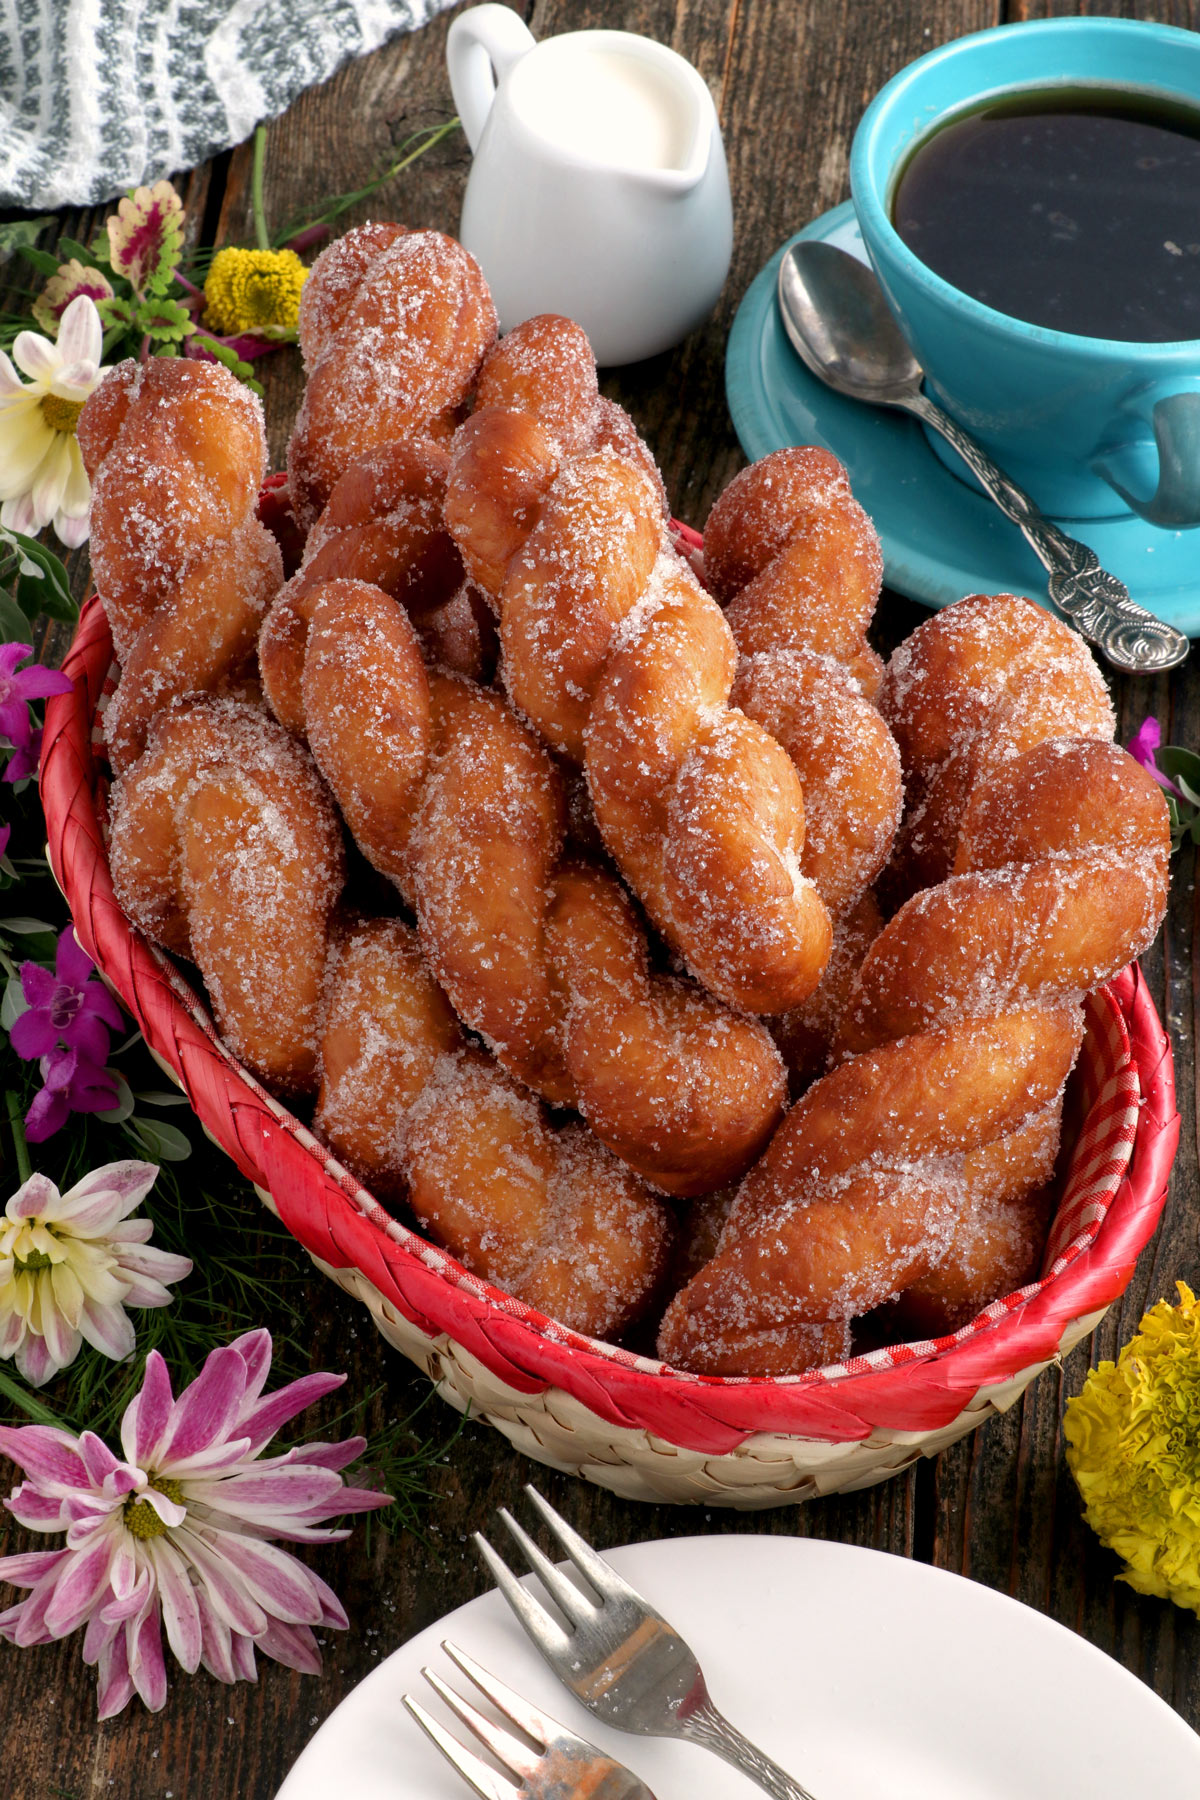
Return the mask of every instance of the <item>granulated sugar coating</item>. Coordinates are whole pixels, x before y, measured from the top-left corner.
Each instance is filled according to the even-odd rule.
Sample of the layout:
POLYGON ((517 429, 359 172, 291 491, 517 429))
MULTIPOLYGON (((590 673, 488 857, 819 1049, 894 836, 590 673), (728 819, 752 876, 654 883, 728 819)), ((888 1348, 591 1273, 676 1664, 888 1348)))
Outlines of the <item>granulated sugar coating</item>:
POLYGON ((103 718, 105 737, 113 770, 120 774, 143 752, 152 718, 183 695, 252 693, 257 679, 257 641, 262 619, 283 581, 282 559, 276 539, 252 516, 226 538, 218 539, 193 559, 178 587, 164 596, 135 639, 123 663, 120 684, 103 718))
POLYGON ((552 1131, 539 1104, 479 1052, 466 1052, 444 1060, 408 1116, 405 1153, 411 1205, 418 1221, 471 1268, 571 1328, 602 1337, 621 1330, 644 1310, 666 1266, 672 1234, 671 1214, 626 1168, 579 1125, 552 1131))
POLYGON ((664 1268, 673 1229, 669 1212, 580 1126, 553 1129, 539 1104, 480 1051, 468 1048, 454 1014, 428 972, 415 933, 401 921, 357 920, 332 948, 324 997, 320 1053, 321 1086, 314 1126, 356 1176, 395 1205, 407 1199, 420 1225, 471 1269, 578 1330, 602 1335, 622 1328, 644 1311, 664 1268))
POLYGON ((901 817, 903 790, 899 751, 878 710, 863 697, 856 681, 840 663, 812 651, 793 649, 743 655, 730 698, 786 749, 799 774, 804 796, 804 841, 800 861, 802 873, 812 881, 835 920, 850 911, 886 865, 901 817))
POLYGON ((778 450, 735 476, 714 505, 705 527, 705 573, 725 611, 742 655, 786 649, 809 649, 831 656, 848 668, 869 700, 877 697, 882 671, 880 660, 864 638, 878 600, 883 568, 877 533, 851 493, 845 470, 828 451, 806 447, 778 450))
POLYGON ((485 694, 464 681, 435 677, 436 747, 412 844, 416 904, 423 950, 462 1019, 481 1036, 505 1069, 554 1104, 576 1106, 600 1138, 649 1181, 675 1194, 699 1193, 741 1173, 765 1144, 782 1111, 783 1075, 778 1056, 763 1025, 722 1005, 691 982, 650 973, 644 929, 616 880, 598 868, 562 858, 567 805, 562 772, 498 694, 485 694))
POLYGON ((341 837, 329 797, 306 748, 274 722, 260 705, 221 698, 178 702, 158 715, 151 726, 145 754, 111 787, 109 864, 118 900, 131 919, 154 940, 183 955, 191 955, 186 901, 181 887, 178 812, 189 786, 209 770, 225 766, 237 769, 283 799, 291 795, 310 817, 333 820, 324 830, 313 872, 341 870, 341 837))
POLYGON ((1004 595, 971 597, 923 624, 892 657, 879 704, 900 745, 908 789, 908 809, 889 875, 889 890, 897 899, 941 881, 950 870, 969 795, 1008 760, 1046 740, 1059 737, 1111 740, 1116 725, 1105 684, 1085 644, 1073 631, 1027 599, 1004 595))
POLYGON ((921 626, 888 667, 883 702, 915 793, 892 882, 918 888, 873 939, 853 977, 834 1037, 835 1069, 808 1088, 738 1190, 715 1257, 675 1299, 664 1318, 659 1352, 707 1373, 774 1373, 789 1352, 793 1369, 827 1345, 813 1327, 847 1330, 852 1316, 888 1303, 888 1329, 939 1336, 1036 1273, 1061 1115, 1061 1097, 1082 1033, 1079 999, 1147 949, 1165 912, 1169 834, 1163 797, 1147 773, 1108 741, 1113 720, 1101 679, 1080 639, 1029 602, 1002 596, 968 599, 921 626))
POLYGON ((93 579, 103 602, 119 661, 126 663, 140 631, 166 598, 188 592, 192 566, 211 555, 215 544, 233 537, 252 519, 266 467, 266 438, 261 406, 255 395, 217 364, 152 357, 147 363, 121 363, 86 403, 77 428, 81 450, 93 483, 90 550, 93 579))
POLYGON ((404 609, 381 590, 361 581, 337 580, 310 589, 311 614, 301 682, 303 708, 311 751, 336 800, 352 837, 369 861, 411 900, 412 889, 408 847, 432 746, 432 722, 428 680, 417 639, 404 609))
POLYGON ((434 231, 406 231, 384 245, 378 228, 365 227, 330 248, 326 277, 313 286, 315 275, 306 282, 300 308, 301 332, 311 358, 308 382, 288 452, 290 491, 297 519, 307 528, 319 513, 338 479, 355 460, 398 439, 447 438, 460 418, 479 371, 480 362, 496 336, 496 313, 478 265, 460 245, 434 231))
POLYGON ((306 370, 310 372, 332 348, 363 280, 375 259, 405 233, 407 227, 391 222, 369 222, 332 241, 317 257, 303 285, 298 330, 301 353, 306 370))
POLYGON ((308 535, 301 566, 272 610, 260 642, 264 687, 275 714, 293 730, 304 732, 299 690, 310 592, 320 583, 347 577, 382 588, 406 609, 419 636, 436 638, 437 652, 431 660, 447 664, 446 646, 452 644, 449 666, 478 677, 494 663, 494 634, 482 615, 476 620, 469 603, 454 635, 433 622, 463 592, 463 562, 444 525, 446 455, 438 445, 392 442, 351 465, 336 483, 325 508, 308 535))
POLYGON ((236 1052, 258 1076, 282 1094, 302 1096, 314 1091, 317 1016, 330 914, 344 884, 344 859, 340 822, 307 751, 258 708, 232 701, 212 700, 181 704, 157 716, 147 750, 112 789, 110 862, 115 890, 126 910, 152 937, 195 960, 203 976, 220 1026, 236 1052))
POLYGON ((784 1070, 769 1034, 760 1022, 726 1007, 692 982, 650 972, 644 931, 617 879, 582 862, 557 871, 547 923, 547 948, 566 1006, 562 1040, 580 1111, 598 1137, 652 1183, 676 1195, 697 1195, 738 1177, 764 1148, 781 1115, 785 1096, 784 1070))
POLYGON ((817 449, 783 450, 735 478, 708 520, 706 589, 670 545, 661 477, 627 413, 599 395, 591 349, 568 319, 531 320, 497 345, 492 301, 470 256, 438 233, 377 224, 350 233, 320 257, 305 287, 300 337, 310 380, 292 442, 289 494, 308 542, 291 582, 253 512, 266 454, 258 405, 223 370, 189 362, 121 366, 87 406, 79 434, 96 481, 93 555, 124 671, 110 714, 113 882, 132 917, 168 948, 197 960, 226 1041, 279 1094, 314 1108, 312 1125, 349 1170, 471 1269, 577 1331, 618 1334, 666 1299, 659 1351, 706 1374, 792 1375, 884 1335, 949 1331, 1035 1271, 1050 1202, 1064 1086, 1081 1038, 1081 996, 1149 943, 1165 906, 1166 812, 1155 784, 1116 748, 1105 686, 1077 637, 1025 600, 974 597, 925 624, 884 671, 865 637, 882 575, 878 542, 835 459, 817 449), (343 895, 343 828, 396 891, 356 866, 353 906, 417 918, 361 915, 343 895), (672 1214, 655 1189, 697 1204, 672 1269, 672 1214), (772 1015, 798 1099, 786 1114, 785 1063, 759 1013, 772 1015), (258 705, 251 642, 267 603, 256 668, 274 720, 258 705))

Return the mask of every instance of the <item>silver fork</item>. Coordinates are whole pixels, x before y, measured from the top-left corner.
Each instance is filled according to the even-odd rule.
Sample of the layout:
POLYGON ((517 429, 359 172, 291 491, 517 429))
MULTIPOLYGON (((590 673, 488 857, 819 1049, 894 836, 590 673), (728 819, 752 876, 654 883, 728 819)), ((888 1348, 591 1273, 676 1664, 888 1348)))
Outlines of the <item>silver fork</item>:
POLYGON ((443 1701, 498 1761, 519 1778, 516 1783, 499 1773, 445 1729, 409 1693, 402 1696, 405 1707, 482 1800, 559 1800, 577 1793, 586 1793, 590 1800, 656 1800, 650 1789, 631 1771, 527 1703, 450 1642, 443 1642, 442 1649, 490 1702, 539 1748, 535 1751, 502 1726, 495 1724, 427 1667, 421 1672, 443 1701))
POLYGON ((811 1794, 732 1726, 713 1705, 695 1653, 671 1625, 556 1513, 531 1485, 524 1489, 561 1547, 589 1585, 593 1595, 586 1594, 543 1554, 506 1508, 498 1513, 570 1627, 565 1630, 521 1583, 491 1545, 479 1532, 473 1539, 509 1605, 554 1672, 590 1712, 610 1726, 633 1733, 683 1739, 712 1750, 778 1800, 815 1800, 811 1794))

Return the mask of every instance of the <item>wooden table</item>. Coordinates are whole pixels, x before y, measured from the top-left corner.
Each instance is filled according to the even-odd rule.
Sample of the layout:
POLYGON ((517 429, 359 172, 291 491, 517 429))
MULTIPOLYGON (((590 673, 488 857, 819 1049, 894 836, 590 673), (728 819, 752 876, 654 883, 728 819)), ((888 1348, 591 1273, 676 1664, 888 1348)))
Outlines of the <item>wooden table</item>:
MULTIPOLYGON (((1113 1583, 1117 1564, 1087 1529, 1062 1455, 1062 1402, 1079 1389, 1090 1357, 1112 1356, 1145 1309, 1183 1278, 1200 1288, 1194 1062, 1196 908, 1191 851, 1177 858, 1168 924, 1143 966, 1174 1043, 1184 1134, 1166 1216, 1124 1296, 1089 1344, 1043 1375, 1009 1414, 903 1476, 865 1492, 758 1515, 631 1504, 577 1481, 535 1469, 491 1429, 468 1423, 436 1469, 422 1531, 352 1539, 319 1555, 319 1568, 346 1602, 352 1630, 327 1634, 325 1676, 317 1681, 262 1660, 258 1685, 224 1688, 203 1675, 173 1679, 166 1710, 151 1718, 136 1700, 118 1720, 96 1725, 94 1674, 81 1664, 78 1640, 27 1652, 0 1646, 6 1729, 1 1787, 11 1800, 49 1800, 49 1796, 268 1800, 315 1729, 350 1689, 411 1634, 487 1586, 466 1539, 534 1473, 551 1499, 600 1546, 695 1532, 796 1533, 874 1547, 968 1575, 1044 1611, 1112 1654, 1200 1727, 1200 1620, 1113 1583)), ((670 43, 698 66, 718 100, 729 157, 737 222, 733 265, 719 308, 707 325, 671 354, 606 379, 605 389, 628 407, 660 460, 677 516, 698 523, 743 460, 725 411, 723 353, 732 315, 753 274, 798 224, 847 197, 848 144, 867 100, 902 65, 944 40, 1009 20, 1085 9, 1200 27, 1200 0, 1140 0, 1134 5, 1003 4, 984 0, 536 0, 519 8, 538 36, 584 25, 624 26, 670 43)), ((368 181, 409 131, 452 114, 444 63, 446 16, 306 92, 270 130, 266 204, 273 220, 368 181)), ((385 1346, 365 1313, 313 1273, 314 1367, 348 1369, 351 1391, 384 1387, 387 1414, 408 1412, 426 1383, 385 1346)), ((457 134, 344 221, 379 216, 454 231, 469 158, 457 134)), ((250 154, 246 145, 179 179, 193 228, 205 242, 250 242, 250 154)), ((1200 671, 1195 660, 1169 678, 1115 682, 1122 740, 1152 711, 1169 741, 1200 744, 1200 671)), ((288 350, 261 363, 276 464, 281 461, 301 383, 298 355, 288 350)), ((888 594, 879 612, 878 644, 886 651, 923 617, 921 608, 888 594)), ((107 210, 63 225, 83 237, 107 210)))

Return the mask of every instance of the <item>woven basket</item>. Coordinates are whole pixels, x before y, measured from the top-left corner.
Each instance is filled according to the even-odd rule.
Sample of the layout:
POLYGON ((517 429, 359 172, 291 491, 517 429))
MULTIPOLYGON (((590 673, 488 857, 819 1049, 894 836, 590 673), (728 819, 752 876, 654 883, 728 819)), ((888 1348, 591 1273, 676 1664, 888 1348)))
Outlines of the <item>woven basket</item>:
POLYGON ((40 776, 52 867, 69 903, 80 941, 140 1024, 151 1050, 184 1088, 200 1121, 327 1275, 367 1305, 385 1337, 429 1374, 446 1398, 490 1422, 530 1456, 633 1498, 762 1507, 871 1484, 938 1450, 1012 1403, 1036 1373, 1089 1332, 1124 1288, 1161 1212, 1178 1132, 1170 1049, 1138 971, 1130 968, 1088 1001, 1085 1045, 1073 1082, 1070 1162, 1041 1280, 999 1300, 954 1337, 888 1348, 805 1376, 767 1381, 697 1377, 571 1332, 479 1279, 393 1219, 222 1046, 205 1005, 170 960, 131 927, 113 893, 104 840, 107 783, 93 730, 113 659, 103 608, 94 598, 85 605, 66 668, 75 691, 49 700, 40 776))

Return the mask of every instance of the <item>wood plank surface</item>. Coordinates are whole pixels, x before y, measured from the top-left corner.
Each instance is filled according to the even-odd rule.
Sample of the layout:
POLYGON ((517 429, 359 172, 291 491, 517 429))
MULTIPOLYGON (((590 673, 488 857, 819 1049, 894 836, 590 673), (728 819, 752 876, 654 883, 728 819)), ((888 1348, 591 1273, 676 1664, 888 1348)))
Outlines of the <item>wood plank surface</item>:
MULTIPOLYGON (((1200 1287, 1194 1049, 1196 902, 1193 857, 1178 858, 1167 927, 1144 964, 1154 998, 1172 1031, 1185 1132, 1162 1229, 1093 1341, 1041 1377, 1008 1415, 887 1485, 794 1508, 744 1515, 624 1502, 597 1488, 532 1466, 490 1428, 466 1423, 430 1477, 434 1495, 419 1531, 355 1536, 312 1559, 345 1602, 353 1629, 326 1634, 324 1678, 307 1678, 263 1660, 257 1685, 225 1688, 203 1675, 173 1678, 166 1710, 152 1718, 135 1701, 119 1719, 96 1725, 94 1673, 81 1665, 78 1640, 29 1651, 0 1646, 6 1729, 0 1792, 13 1800, 269 1799, 315 1727, 380 1659, 415 1632, 487 1587, 467 1538, 531 1478, 598 1546, 713 1531, 812 1536, 916 1556, 1014 1595, 1087 1636, 1200 1726, 1200 1620, 1113 1583, 1116 1563, 1087 1530, 1062 1454, 1061 1411, 1093 1357, 1113 1355, 1146 1307, 1184 1277, 1200 1287)), ((629 408, 660 460, 677 515, 697 524, 743 459, 725 409, 723 355, 730 322, 749 281, 783 239, 807 219, 846 197, 849 142, 866 101, 898 68, 943 40, 1004 21, 1084 10, 1200 26, 1200 0, 1144 0, 1139 5, 1001 4, 991 0, 539 0, 520 9, 538 36, 595 23, 637 30, 671 44, 699 66, 718 102, 729 156, 736 224, 733 270, 713 319, 676 351, 605 377, 605 389, 629 408)), ((273 221, 369 180, 413 129, 452 115, 444 58, 446 15, 305 93, 270 129, 266 204, 273 221)), ((313 1273, 313 1367, 346 1369, 352 1393, 378 1391, 376 1419, 404 1417, 426 1392, 426 1381, 386 1347, 364 1311, 313 1273)), ((457 134, 343 221, 385 216, 454 231, 470 160, 457 134)), ((248 145, 187 178, 191 227, 225 243, 251 239, 248 145)), ((1114 682, 1123 739, 1152 711, 1171 741, 1200 744, 1200 679, 1191 665, 1167 678, 1114 682)), ((298 354, 287 350, 261 363, 275 464, 280 465, 302 382, 298 354)), ((921 608, 890 594, 880 610, 877 644, 886 652, 925 615, 921 608)), ((435 1402, 420 1427, 451 1436, 455 1418, 435 1402)), ((246 1230, 254 1231, 257 1200, 246 1190, 246 1230)), ((91 221, 72 215, 63 225, 74 234, 91 221)))

